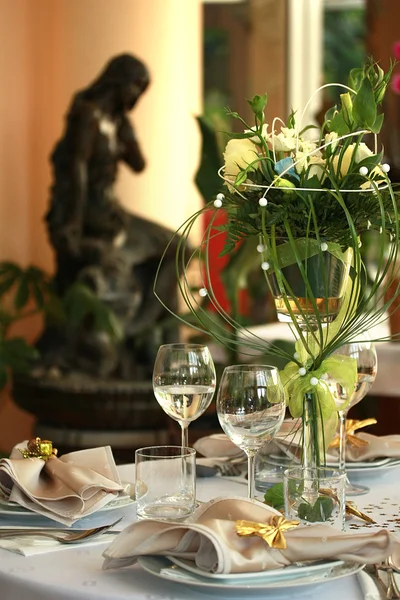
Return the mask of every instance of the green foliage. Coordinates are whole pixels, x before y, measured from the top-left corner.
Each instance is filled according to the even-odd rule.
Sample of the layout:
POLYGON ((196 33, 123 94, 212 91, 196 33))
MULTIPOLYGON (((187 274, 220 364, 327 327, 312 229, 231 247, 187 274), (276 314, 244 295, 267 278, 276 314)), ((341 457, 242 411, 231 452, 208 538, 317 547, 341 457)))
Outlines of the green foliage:
POLYGON ((0 391, 7 384, 11 372, 20 373, 28 373, 33 361, 39 357, 37 350, 20 337, 10 337, 10 327, 17 322, 39 313, 43 314, 48 322, 63 327, 70 327, 74 329, 84 325, 92 327, 95 331, 106 331, 115 341, 121 339, 122 335, 121 325, 112 311, 86 286, 80 283, 73 284, 62 298, 55 294, 50 276, 40 269, 31 265, 24 269, 11 261, 0 262, 0 391))
POLYGON ((279 483, 270 487, 265 493, 264 498, 265 503, 269 505, 278 510, 284 510, 284 498, 283 483, 279 483))
POLYGON ((298 508, 298 517, 303 520, 313 523, 318 522, 324 522, 328 520, 331 516, 334 508, 334 500, 331 498, 322 496, 317 499, 315 503, 313 504, 306 502, 301 503, 298 508))

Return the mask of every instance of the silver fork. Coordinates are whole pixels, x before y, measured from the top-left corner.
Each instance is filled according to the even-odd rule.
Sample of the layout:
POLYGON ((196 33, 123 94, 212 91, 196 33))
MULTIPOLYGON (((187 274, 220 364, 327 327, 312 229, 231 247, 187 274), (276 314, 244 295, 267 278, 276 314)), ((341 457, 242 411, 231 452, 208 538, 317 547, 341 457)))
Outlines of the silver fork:
POLYGON ((222 476, 237 476, 241 475, 241 470, 239 466, 228 461, 224 462, 215 463, 214 466, 219 472, 222 476))
POLYGON ((94 528, 83 530, 68 531, 64 530, 30 529, 11 529, 0 529, 0 539, 8 539, 16 537, 23 537, 27 536, 44 537, 53 539, 63 544, 68 544, 75 543, 90 539, 103 534, 116 525, 123 519, 121 518, 113 523, 105 526, 101 526, 94 528))

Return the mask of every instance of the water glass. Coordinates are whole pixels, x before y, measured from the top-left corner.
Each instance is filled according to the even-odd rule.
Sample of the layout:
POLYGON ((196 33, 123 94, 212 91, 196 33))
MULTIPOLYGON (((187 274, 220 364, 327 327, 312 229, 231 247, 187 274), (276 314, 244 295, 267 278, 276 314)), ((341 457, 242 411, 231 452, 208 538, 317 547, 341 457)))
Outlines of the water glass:
POLYGON ((328 524, 344 531, 345 515, 345 472, 324 467, 310 468, 294 467, 285 470, 283 480, 285 511, 285 516, 290 520, 298 520, 302 525, 319 524, 328 524))
POLYGON ((136 473, 135 488, 138 518, 150 518, 175 521, 185 519, 193 513, 196 503, 196 452, 193 448, 177 446, 156 446, 138 449, 135 453, 135 461, 136 473))

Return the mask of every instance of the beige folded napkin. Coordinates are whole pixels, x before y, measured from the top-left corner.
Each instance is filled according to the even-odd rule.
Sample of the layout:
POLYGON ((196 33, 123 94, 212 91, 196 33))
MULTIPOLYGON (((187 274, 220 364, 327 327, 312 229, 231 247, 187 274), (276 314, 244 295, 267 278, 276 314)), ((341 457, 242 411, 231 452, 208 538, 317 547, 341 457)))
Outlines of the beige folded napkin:
MULTIPOLYGON (((400 458, 400 435, 377 436, 363 432, 357 432, 353 436, 367 442, 366 446, 356 447, 350 443, 346 444, 346 462, 357 462, 381 458, 400 458)), ((208 458, 218 460, 230 460, 244 457, 245 453, 238 448, 225 434, 215 434, 201 438, 195 442, 194 447, 197 452, 208 458)), ((287 420, 274 440, 262 448, 261 452, 265 455, 284 453, 291 457, 296 455, 300 441, 300 433, 295 431, 299 424, 297 420, 287 420)), ((328 462, 334 462, 338 460, 338 449, 329 447, 326 457, 328 462)))
MULTIPOLYGON (((356 432, 354 437, 367 442, 367 444, 360 447, 356 447, 350 443, 346 443, 346 461, 353 462, 357 462, 379 458, 400 458, 400 435, 395 435, 377 436, 363 432, 356 432)), ((327 460, 337 460, 338 450, 330 448, 327 454, 327 460)))
POLYGON ((79 519, 93 513, 117 498, 119 494, 124 494, 110 446, 82 450, 66 454, 58 458, 54 456, 46 461, 39 458, 24 458, 19 450, 27 447, 26 441, 14 447, 9 458, 0 460, 0 497, 10 502, 14 502, 28 509, 69 526, 79 519))
POLYGON ((105 561, 103 565, 104 569, 124 567, 134 563, 140 555, 156 555, 173 556, 192 561, 200 568, 216 573, 233 573, 256 572, 284 567, 292 563, 325 559, 338 559, 359 563, 379 563, 392 553, 394 546, 398 543, 390 533, 384 530, 359 534, 342 532, 326 525, 298 526, 285 531, 286 549, 271 548, 263 539, 257 536, 243 537, 236 532, 236 520, 242 520, 268 524, 273 516, 281 514, 268 506, 248 499, 238 498, 218 498, 198 508, 191 523, 170 523, 153 520, 142 520, 130 526, 121 532, 104 553, 105 561))
MULTIPOLYGON (((193 446, 197 452, 207 458, 218 460, 229 460, 242 458, 246 457, 245 453, 232 442, 226 434, 215 434, 198 439, 193 446)), ((273 441, 267 443, 262 449, 262 454, 280 454, 282 445, 290 447, 296 437, 296 432, 301 424, 301 420, 297 419, 286 419, 283 423, 281 429, 276 435, 273 441)))

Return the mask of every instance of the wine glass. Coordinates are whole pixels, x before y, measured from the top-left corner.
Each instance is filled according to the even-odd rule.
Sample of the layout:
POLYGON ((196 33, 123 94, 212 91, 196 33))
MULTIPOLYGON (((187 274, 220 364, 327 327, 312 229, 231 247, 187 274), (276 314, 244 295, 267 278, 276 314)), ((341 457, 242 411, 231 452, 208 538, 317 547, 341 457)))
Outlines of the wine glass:
POLYGON ((156 358, 153 371, 153 388, 157 401, 165 412, 180 424, 182 432, 182 447, 188 447, 188 424, 203 414, 211 403, 216 387, 216 374, 214 364, 208 347, 200 344, 177 343, 163 345, 159 348, 156 358))
POLYGON ((234 444, 243 450, 248 458, 248 498, 254 498, 254 460, 258 451, 267 441, 271 441, 282 425, 286 409, 284 392, 277 368, 263 365, 237 365, 225 367, 220 383, 217 396, 217 414, 221 427, 234 444))
MULTIPOLYGON (((346 426, 347 414, 350 409, 364 398, 367 394, 375 380, 377 371, 377 357, 374 345, 371 341, 367 333, 360 334, 357 340, 345 345, 338 349, 336 353, 352 357, 357 360, 357 381, 352 395, 348 404, 343 411, 338 411, 339 417, 339 434, 341 442, 339 448, 339 469, 345 470, 346 462, 345 456, 346 452, 346 426)), ((351 483, 346 474, 346 486, 345 490, 347 495, 361 495, 370 492, 368 487, 351 483)), ((340 403, 347 400, 346 392, 343 387, 335 382, 335 388, 334 393, 340 403)))

